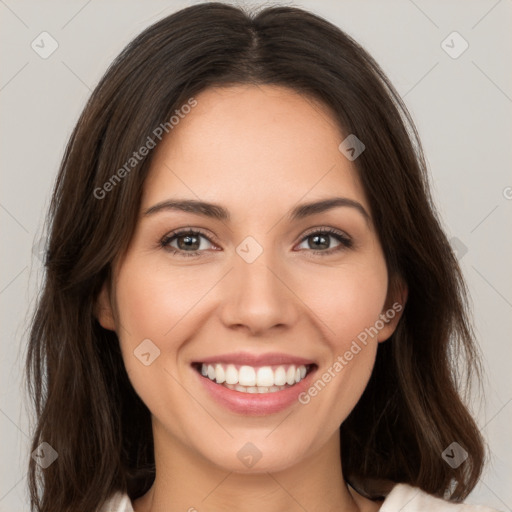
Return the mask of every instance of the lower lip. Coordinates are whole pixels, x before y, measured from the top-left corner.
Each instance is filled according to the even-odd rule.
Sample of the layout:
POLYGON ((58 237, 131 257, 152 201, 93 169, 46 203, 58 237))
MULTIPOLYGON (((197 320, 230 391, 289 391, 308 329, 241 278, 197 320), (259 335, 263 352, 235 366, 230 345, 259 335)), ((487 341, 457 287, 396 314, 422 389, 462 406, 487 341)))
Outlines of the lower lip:
POLYGON ((270 393, 247 393, 235 391, 214 382, 208 378, 201 375, 197 370, 193 370, 211 396, 215 400, 222 406, 236 413, 245 415, 258 416, 266 415, 279 412, 298 402, 298 396, 309 387, 312 377, 316 370, 316 366, 298 383, 290 387, 283 390, 270 393))

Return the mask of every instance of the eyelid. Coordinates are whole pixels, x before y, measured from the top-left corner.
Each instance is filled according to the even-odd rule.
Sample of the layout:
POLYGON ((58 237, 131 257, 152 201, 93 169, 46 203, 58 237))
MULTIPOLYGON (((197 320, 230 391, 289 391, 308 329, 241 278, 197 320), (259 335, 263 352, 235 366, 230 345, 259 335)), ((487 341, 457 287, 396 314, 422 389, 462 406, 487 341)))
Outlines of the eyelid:
POLYGON ((203 230, 202 228, 188 227, 183 228, 179 228, 171 231, 166 234, 162 237, 161 241, 168 240, 177 236, 189 234, 189 233, 200 234, 202 235, 210 241, 216 243, 214 244, 221 245, 218 239, 215 235, 208 231, 203 230))
POLYGON ((344 237, 351 240, 352 237, 342 230, 328 226, 318 226, 320 227, 315 227, 308 230, 302 235, 301 242, 305 238, 313 234, 320 232, 326 232, 330 234, 336 234, 344 237))

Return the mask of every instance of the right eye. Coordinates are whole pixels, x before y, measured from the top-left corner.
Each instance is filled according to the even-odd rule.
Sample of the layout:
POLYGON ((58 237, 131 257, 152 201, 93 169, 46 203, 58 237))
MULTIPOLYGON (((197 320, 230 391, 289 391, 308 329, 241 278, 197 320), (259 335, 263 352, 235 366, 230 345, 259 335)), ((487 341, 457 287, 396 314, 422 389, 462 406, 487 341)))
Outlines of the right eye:
POLYGON ((198 256, 205 250, 204 244, 201 244, 201 238, 208 241, 210 243, 212 243, 207 236, 200 231, 189 229, 183 230, 176 230, 164 236, 160 242, 160 244, 164 249, 169 250, 172 254, 176 254, 183 257, 198 256), (177 246, 171 245, 176 242, 177 246))

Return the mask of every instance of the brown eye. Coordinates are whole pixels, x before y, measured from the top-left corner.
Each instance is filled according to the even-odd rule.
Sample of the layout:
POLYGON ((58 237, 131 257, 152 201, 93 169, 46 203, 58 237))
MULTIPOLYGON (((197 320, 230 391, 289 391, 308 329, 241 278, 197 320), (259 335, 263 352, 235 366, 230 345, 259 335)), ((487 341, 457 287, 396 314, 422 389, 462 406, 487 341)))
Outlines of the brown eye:
POLYGON ((313 253, 324 254, 328 254, 348 248, 352 247, 352 240, 343 233, 333 229, 329 229, 325 230, 321 230, 312 232, 304 237, 302 243, 307 242, 307 249, 311 249, 313 253), (332 239, 335 239, 338 243, 338 245, 330 248, 332 239))
POLYGON ((201 239, 207 240, 210 244, 212 242, 205 235, 198 231, 190 230, 183 231, 176 231, 165 236, 160 243, 163 248, 170 251, 174 254, 178 254, 186 257, 191 256, 197 256, 206 249, 201 242, 201 239), (170 245, 174 243, 175 241, 177 245, 170 245))

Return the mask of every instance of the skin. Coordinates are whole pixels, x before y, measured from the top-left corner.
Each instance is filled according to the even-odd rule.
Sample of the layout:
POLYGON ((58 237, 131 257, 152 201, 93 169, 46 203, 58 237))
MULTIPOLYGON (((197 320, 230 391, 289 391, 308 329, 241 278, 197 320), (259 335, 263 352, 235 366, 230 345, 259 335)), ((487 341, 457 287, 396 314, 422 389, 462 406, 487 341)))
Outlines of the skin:
MULTIPOLYGON (((106 283, 98 299, 97 310, 101 325, 118 333, 124 362, 133 386, 152 413, 157 478, 149 491, 134 502, 135 512, 212 511, 376 511, 381 504, 362 497, 343 482, 338 428, 361 397, 371 374, 378 344, 390 338, 401 314, 396 314, 308 405, 297 403, 278 413, 255 417, 233 413, 210 399, 190 362, 222 353, 245 351, 252 353, 282 352, 314 360, 318 365, 317 376, 325 372, 363 330, 372 325, 396 302, 404 304, 407 291, 404 286, 395 297, 388 292, 388 273, 367 200, 353 164, 337 148, 345 136, 326 107, 291 90, 276 86, 241 85, 205 90, 195 98, 198 103, 158 146, 143 192, 141 214, 128 250, 114 267, 113 295, 106 283), (168 210, 145 216, 146 209, 171 198, 195 199, 220 204, 230 211, 231 221, 221 221, 192 213, 168 210), (339 195, 359 202, 370 215, 369 221, 355 208, 344 206, 291 222, 285 215, 295 205, 339 195), (188 228, 201 229, 207 238, 199 237, 201 255, 188 257, 173 254, 159 243, 172 230, 188 228), (311 235, 325 228, 336 228, 353 239, 353 247, 325 254, 330 249, 341 245, 331 236, 317 254, 311 235), (161 353, 148 367, 132 354, 143 339, 151 339, 161 353), (264 251, 253 263, 247 263, 235 250, 247 236, 253 237, 264 251), (236 454, 248 441, 261 451, 261 458, 251 469, 244 466, 236 454)), ((188 252, 182 238, 170 242, 173 248, 188 252)))

